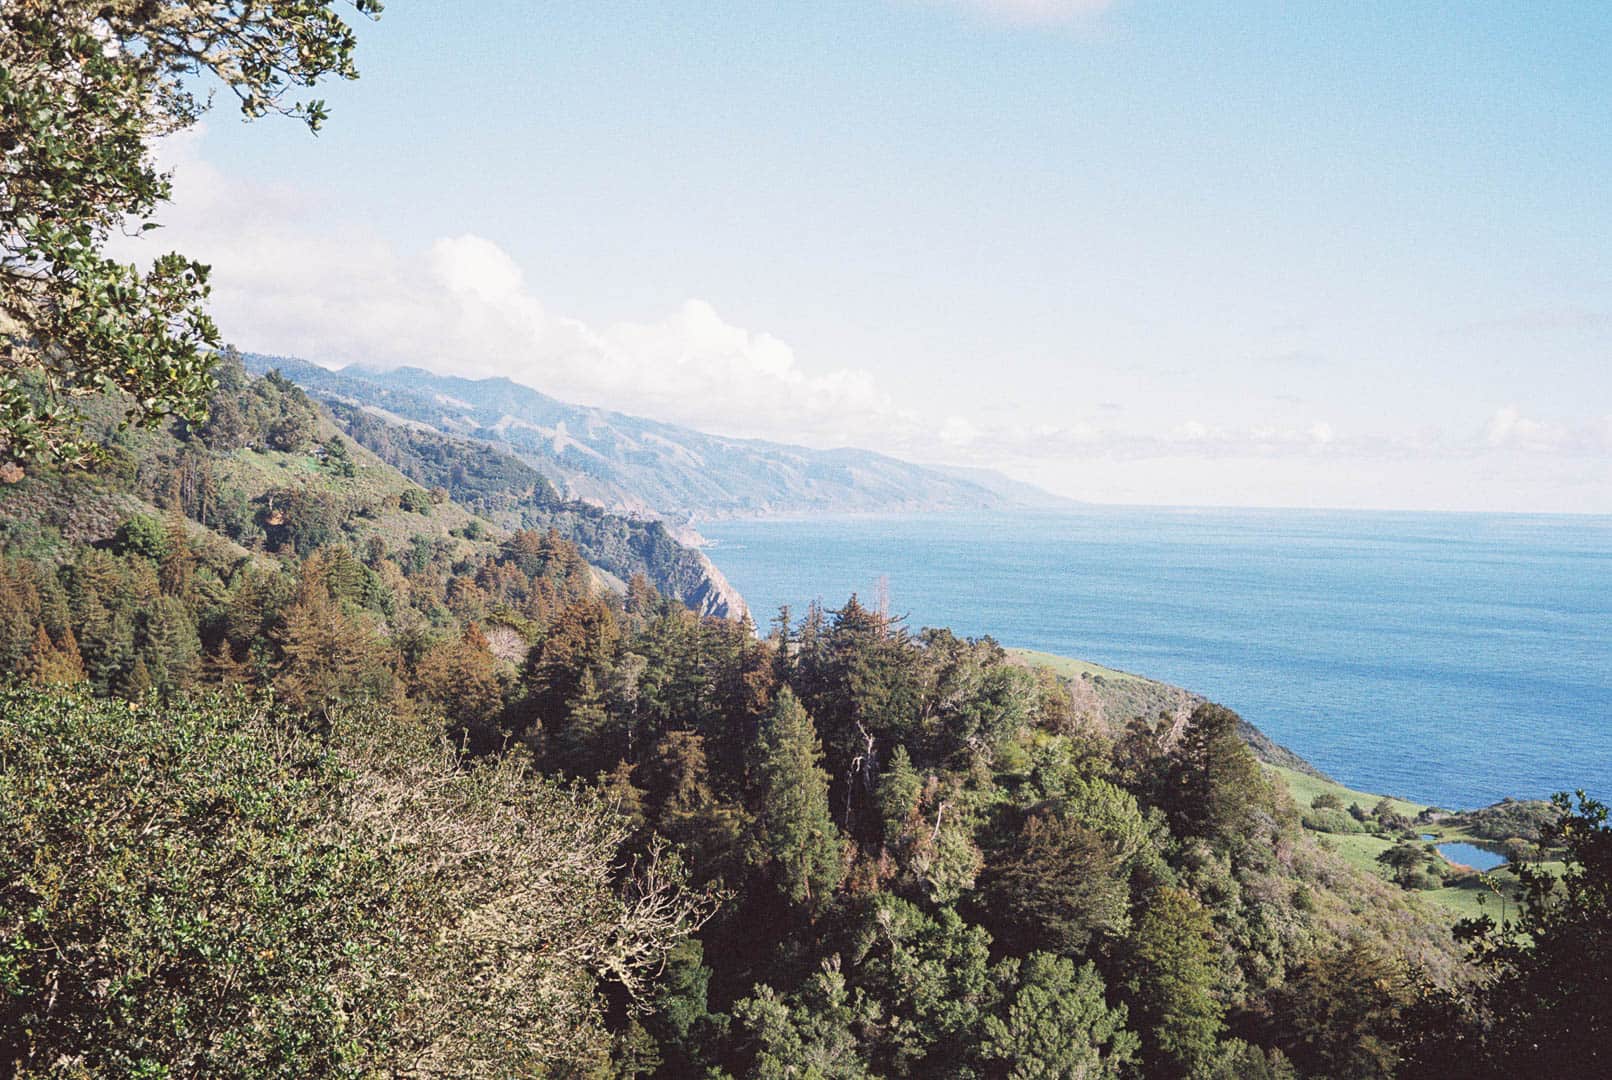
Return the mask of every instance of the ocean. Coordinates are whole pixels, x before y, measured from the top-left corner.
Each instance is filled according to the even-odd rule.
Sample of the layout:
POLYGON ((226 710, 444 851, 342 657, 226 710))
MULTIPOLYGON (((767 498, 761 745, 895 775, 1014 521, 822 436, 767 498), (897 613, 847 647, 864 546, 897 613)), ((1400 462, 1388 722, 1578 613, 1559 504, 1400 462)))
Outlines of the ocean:
POLYGON ((908 627, 950 626, 955 632, 1081 658, 1185 687, 1232 708, 1324 771, 1351 786, 1457 809, 1581 788, 1605 800, 1612 792, 1612 517, 1090 507, 1064 511, 719 521, 701 524, 711 555, 764 625, 783 602, 800 614, 815 597, 833 609, 854 591, 871 603, 884 578, 892 613, 906 616, 908 627))

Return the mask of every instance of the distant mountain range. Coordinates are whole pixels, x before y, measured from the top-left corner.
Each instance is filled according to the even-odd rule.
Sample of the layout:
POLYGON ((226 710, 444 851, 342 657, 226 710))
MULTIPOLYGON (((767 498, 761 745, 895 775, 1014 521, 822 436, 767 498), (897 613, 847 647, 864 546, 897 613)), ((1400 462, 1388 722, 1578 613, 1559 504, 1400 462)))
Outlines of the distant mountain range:
POLYGON ((671 520, 809 512, 844 513, 1045 508, 1068 505, 1068 501, 987 470, 928 467, 857 449, 818 450, 753 439, 730 438, 608 410, 568 404, 504 378, 472 380, 405 367, 383 372, 350 366, 336 372, 295 358, 247 355, 247 368, 261 374, 274 368, 315 396, 352 405, 389 420, 492 443, 534 466, 567 497, 616 510, 660 516, 671 520))

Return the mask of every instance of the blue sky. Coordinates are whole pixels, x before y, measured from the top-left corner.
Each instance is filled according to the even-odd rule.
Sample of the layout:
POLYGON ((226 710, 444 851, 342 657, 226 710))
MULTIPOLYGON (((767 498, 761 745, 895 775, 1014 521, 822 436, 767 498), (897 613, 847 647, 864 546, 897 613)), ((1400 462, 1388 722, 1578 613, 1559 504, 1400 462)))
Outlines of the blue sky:
POLYGON ((1597 4, 1146 3, 1139 0, 892 0, 667 4, 393 3, 361 34, 361 81, 325 90, 334 114, 317 140, 290 123, 241 124, 221 103, 202 132, 169 146, 179 196, 161 238, 215 262, 220 324, 240 346, 334 363, 414 364, 470 374, 505 374, 558 395, 728 432, 824 445, 852 442, 922 460, 990 465, 1074 497, 1127 502, 1612 512, 1612 6, 1597 4))

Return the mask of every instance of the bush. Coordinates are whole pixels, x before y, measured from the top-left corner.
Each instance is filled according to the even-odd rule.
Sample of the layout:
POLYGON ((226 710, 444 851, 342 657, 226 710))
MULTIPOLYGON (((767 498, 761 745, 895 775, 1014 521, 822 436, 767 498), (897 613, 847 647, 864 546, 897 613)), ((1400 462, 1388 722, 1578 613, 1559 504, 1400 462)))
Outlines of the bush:
POLYGON ((113 538, 113 550, 118 554, 133 554, 159 561, 166 554, 168 547, 166 526, 152 515, 136 514, 122 523, 113 538))
POLYGON ((72 1076, 301 1076, 570 1074, 599 1063, 605 1044, 594 986, 607 971, 630 996, 705 908, 650 861, 625 899, 614 886, 625 826, 598 799, 534 778, 512 763, 463 770, 433 734, 379 712, 337 713, 323 732, 242 698, 139 705, 17 689, 0 691, 0 1059, 24 1076, 45 1074, 70 1061, 72 1076))
POLYGON ((421 488, 410 487, 403 490, 399 495, 399 507, 403 512, 420 514, 429 516, 432 510, 432 500, 430 494, 421 488))
POLYGON ((1367 832, 1366 826, 1343 810, 1335 808, 1322 808, 1304 812, 1301 819, 1304 826, 1314 831, 1342 834, 1355 834, 1367 832))
POLYGON ((1314 797, 1311 802, 1311 808, 1317 810, 1342 810, 1343 806, 1341 798, 1333 792, 1321 792, 1314 797))

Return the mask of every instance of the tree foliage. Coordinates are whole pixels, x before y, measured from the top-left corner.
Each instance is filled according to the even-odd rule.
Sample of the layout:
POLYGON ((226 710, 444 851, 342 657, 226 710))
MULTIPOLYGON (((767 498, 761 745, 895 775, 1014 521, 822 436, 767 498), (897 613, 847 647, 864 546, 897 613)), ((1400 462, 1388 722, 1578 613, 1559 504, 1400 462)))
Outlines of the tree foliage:
MULTIPOLYGON (((117 391, 130 418, 152 419, 172 414, 200 421, 210 386, 210 350, 219 343, 217 329, 205 312, 208 267, 175 253, 164 255, 146 270, 107 258, 103 246, 115 228, 156 228, 152 215, 170 195, 169 179, 151 160, 151 140, 191 126, 207 105, 192 89, 198 76, 213 79, 235 95, 248 118, 282 111, 317 129, 327 114, 323 103, 294 94, 327 76, 354 78, 354 35, 327 0, 289 0, 263 5, 221 0, 14 0, 0 9, 0 275, 0 454, 15 462, 44 454, 82 461, 97 449, 84 435, 77 402, 84 394, 117 391)), ((353 0, 357 11, 374 16, 381 8, 377 0, 353 0)))
POLYGON ((165 707, 12 690, 0 695, 0 1059, 23 1076, 53 1074, 67 1061, 86 1076, 528 1075, 598 1064, 608 1058, 595 982, 604 978, 630 998, 642 998, 668 949, 704 917, 706 901, 679 888, 676 868, 655 858, 623 865, 621 820, 596 798, 536 779, 512 761, 462 769, 428 730, 363 710, 343 711, 322 731, 250 700, 212 698, 165 707))

